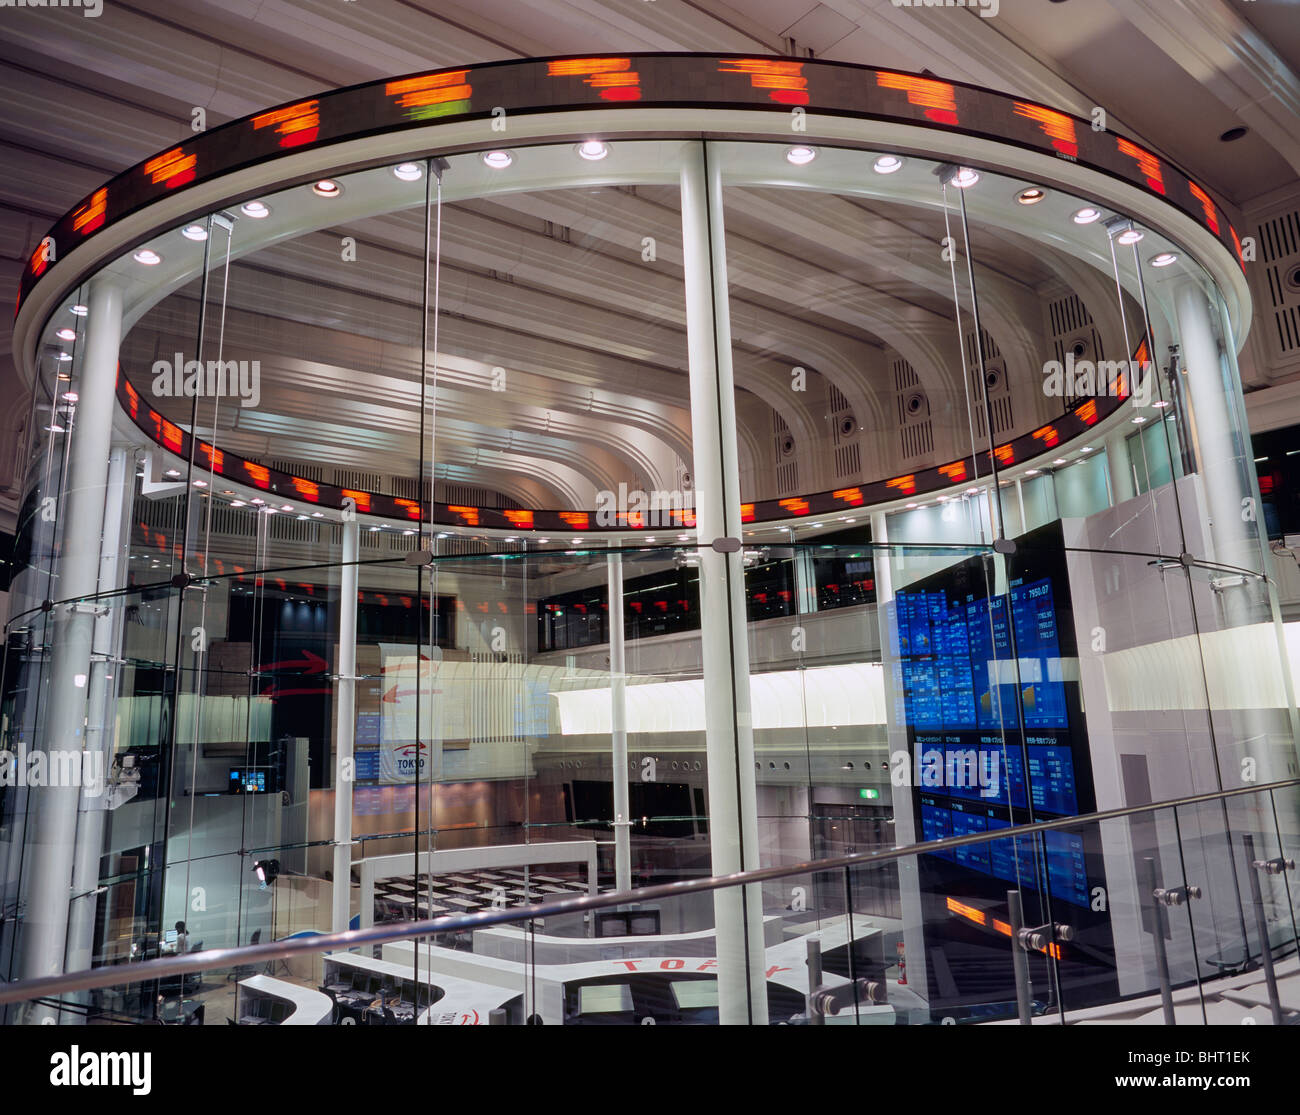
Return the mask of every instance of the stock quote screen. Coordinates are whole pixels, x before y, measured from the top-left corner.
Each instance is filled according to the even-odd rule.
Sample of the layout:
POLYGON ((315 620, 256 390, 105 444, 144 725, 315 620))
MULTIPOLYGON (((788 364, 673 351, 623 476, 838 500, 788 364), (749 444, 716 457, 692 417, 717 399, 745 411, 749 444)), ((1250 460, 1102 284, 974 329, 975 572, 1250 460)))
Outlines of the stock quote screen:
MULTIPOLYGON (((1008 567, 1005 592, 994 592, 994 568, 977 557, 894 595, 899 693, 914 764, 919 838, 927 840, 994 831, 1016 824, 1072 816, 1092 808, 1087 748, 1081 731, 1077 748, 1074 725, 1082 726, 1072 669, 1073 635, 1065 629, 1057 596, 1069 594, 1063 571, 1008 567)), ((1090 905, 1087 859, 1082 836, 1055 832, 1043 846, 1045 865, 1036 866, 1030 848, 1013 848, 1011 839, 944 853, 940 858, 989 878, 1038 889, 1045 883, 1053 897, 1082 908, 1090 905)))
MULTIPOLYGON (((917 840, 988 835, 1025 824, 1075 816, 1095 810, 1091 758, 1079 690, 1077 649, 1069 576, 1059 522, 1018 537, 1015 552, 1001 559, 979 554, 898 590, 892 602, 894 699, 893 722, 904 725, 912 761, 912 800, 917 840)), ((1069 924, 1074 939, 1050 942, 1029 957, 1032 984, 1054 987, 1080 1005, 1114 992, 1114 939, 1107 907, 1102 850, 1095 825, 1018 837, 1007 836, 917 857, 930 1007, 958 1016, 1015 1016, 1015 990, 1008 950, 1011 931, 1007 891, 1019 890, 1025 925, 1069 924), (1056 964, 1056 976, 1049 978, 1043 965, 1056 964)))

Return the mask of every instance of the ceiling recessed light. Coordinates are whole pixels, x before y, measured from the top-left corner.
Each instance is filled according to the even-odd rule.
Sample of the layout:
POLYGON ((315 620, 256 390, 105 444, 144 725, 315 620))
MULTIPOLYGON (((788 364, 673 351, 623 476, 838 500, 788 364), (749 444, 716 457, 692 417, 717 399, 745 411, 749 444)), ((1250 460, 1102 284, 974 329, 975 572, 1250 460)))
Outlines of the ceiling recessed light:
POLYGON ((56 423, 43 428, 49 432, 64 432, 64 427, 56 423))
POLYGON ((263 219, 270 215, 270 208, 262 202, 254 200, 243 204, 240 209, 246 216, 256 219, 263 219))
POLYGON ((905 508, 908 509, 915 509, 918 505, 916 502, 906 503, 905 508))
POLYGON ((1168 400, 1159 399, 1152 402, 1151 404, 1153 408, 1160 409, 1168 408, 1171 404, 1168 400))
POLYGON ((294 509, 293 505, 285 504, 281 506, 281 510, 286 511, 293 511, 294 509))
POLYGON ((980 177, 976 171, 970 168, 963 167, 956 169, 948 180, 949 184, 961 189, 969 188, 978 182, 980 177))
POLYGON ((1092 223, 1098 220, 1101 216, 1101 211, 1094 207, 1086 206, 1074 212, 1072 216, 1074 223, 1082 225, 1092 223))
POLYGON ((208 238, 208 230, 201 224, 195 223, 185 226, 181 231, 183 236, 190 240, 199 242, 204 241, 208 238))
POLYGON ((181 474, 179 470, 173 468, 166 470, 165 475, 174 478, 178 478, 181 474))
MULTIPOLYGON (((66 362, 72 360, 71 354, 64 351, 59 351, 55 357, 56 361, 61 362, 66 362)), ((61 377, 62 378, 68 378, 66 377, 61 377)))
POLYGON ((1150 261, 1151 265, 1155 267, 1165 267, 1170 265, 1177 261, 1178 257, 1175 253, 1169 252, 1164 252, 1156 255, 1150 261))
POLYGON ((1016 200, 1023 205, 1030 205, 1035 204, 1044 199, 1046 195, 1046 191, 1041 188, 1035 187, 1030 187, 1019 191, 1016 195, 1016 200))
POLYGON ((240 507, 245 506, 245 501, 239 500, 234 500, 230 501, 230 507, 240 507))
POLYGON ((162 257, 152 249, 142 248, 134 253, 133 258, 138 262, 144 265, 152 266, 161 263, 162 257))
POLYGON ((319 511, 315 511, 311 513, 311 517, 316 518, 323 517, 323 512, 319 511))
POLYGON ((65 327, 56 331, 56 337, 62 340, 69 341, 75 340, 77 335, 75 330, 65 327))
POLYGON ((86 316, 88 313, 88 307, 83 304, 76 304, 70 307, 70 312, 77 316, 86 316))
POLYGON ((597 161, 605 158, 609 152, 609 146, 602 141, 592 139, 580 143, 576 148, 578 154, 583 158, 590 161, 597 161))
POLYGON ((1058 466, 1063 465, 1067 462, 1065 458, 1055 458, 1052 463, 1058 466))
POLYGON ((1219 138, 1221 142, 1233 142, 1242 138, 1248 133, 1248 128, 1241 126, 1235 126, 1222 133, 1219 138))
POLYGON ((1090 446, 1081 446, 1081 452, 1086 453, 1090 453, 1094 451, 1094 447, 1090 446))
POLYGON ((1030 469, 1026 470, 1026 476, 1036 476, 1040 474, 1040 470, 1036 469, 1030 469))
POLYGON ((882 155, 875 159, 873 164, 873 168, 877 173, 884 174, 888 174, 896 172, 903 166, 903 159, 895 155, 882 155))
POLYGON ((805 145, 796 145, 787 148, 786 155, 787 161, 796 166, 808 165, 816 158, 817 153, 815 148, 805 145))
POLYGON ((1144 416, 1138 415, 1131 420, 1133 424, 1144 424, 1147 420, 1144 416))
POLYGON ((482 157, 484 163, 489 167, 493 169, 504 169, 510 166, 513 162, 513 154, 506 150, 492 150, 494 151, 485 152, 482 157))
POLYGON ((399 180, 408 182, 419 180, 423 174, 423 169, 419 164, 408 162, 397 165, 393 169, 393 173, 399 180))
POLYGON ((67 401, 74 403, 78 401, 79 397, 78 393, 74 391, 68 391, 63 393, 62 398, 67 401))
POLYGON ((1117 235, 1116 239, 1118 243, 1125 245, 1130 245, 1140 242, 1144 237, 1144 233, 1140 230, 1133 227, 1129 227, 1117 235))
POLYGON ((337 181, 330 179, 322 179, 312 185, 312 191, 318 196, 326 198, 338 197, 342 191, 342 187, 337 181))
POLYGON ((207 487, 207 481, 199 479, 197 479, 192 482, 193 486, 201 488, 207 487))

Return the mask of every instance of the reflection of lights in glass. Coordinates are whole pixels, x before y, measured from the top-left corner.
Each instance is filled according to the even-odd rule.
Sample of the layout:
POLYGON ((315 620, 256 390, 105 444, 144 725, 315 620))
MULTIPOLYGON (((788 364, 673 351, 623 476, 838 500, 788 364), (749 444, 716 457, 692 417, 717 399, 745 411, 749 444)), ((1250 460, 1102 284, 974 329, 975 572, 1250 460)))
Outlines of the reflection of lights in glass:
POLYGON ((815 149, 806 145, 796 145, 788 148, 786 152, 787 161, 796 166, 806 165, 814 160, 817 154, 815 149))
POLYGON ((143 248, 134 253, 133 258, 141 264, 151 266, 159 264, 162 260, 161 256, 151 249, 143 248))
POLYGON ((1133 424, 1144 424, 1147 420, 1145 416, 1138 415, 1131 420, 1133 424))
POLYGON ((261 201, 251 201, 241 205, 241 210, 246 216, 256 219, 262 219, 270 215, 270 208, 261 201))
POLYGON ((419 164, 407 162, 399 165, 393 168, 393 173, 399 180, 408 182, 419 180, 423 174, 423 169, 419 164))
POLYGON ((58 433, 64 432, 64 426, 54 423, 44 428, 46 431, 58 433))
POLYGON ((322 179, 313 184, 312 191, 318 196, 326 198, 338 197, 341 193, 342 187, 338 182, 330 179, 322 179))
POLYGON ((207 481, 206 481, 200 479, 192 481, 192 485, 199 488, 203 488, 207 487, 207 481))
POLYGON ((63 392, 62 398, 67 401, 74 403, 78 401, 79 397, 78 393, 73 391, 63 392))
POLYGON ((1101 211, 1093 207, 1087 206, 1076 211, 1072 216, 1074 223, 1082 225, 1093 223, 1101 217, 1101 211))
POLYGON ((1177 254, 1170 252, 1163 252, 1153 257, 1150 262, 1153 267, 1165 267, 1174 263, 1178 258, 1177 254))
POLYGON ((73 358, 71 354, 64 351, 59 351, 55 357, 56 361, 63 362, 71 361, 73 358))
POLYGON ((165 475, 168 477, 177 478, 181 475, 179 470, 173 468, 166 470, 165 475))
POLYGON ((1023 205, 1030 205, 1035 204, 1043 199, 1046 195, 1046 191, 1040 188, 1035 187, 1031 187, 1020 191, 1016 196, 1016 200, 1023 205))
POLYGON ((1081 446, 1081 452, 1086 453, 1090 453, 1094 451, 1094 447, 1090 446, 1081 446))
POLYGON ((1026 470, 1026 476, 1035 476, 1039 475, 1040 470, 1036 469, 1030 469, 1026 470))
POLYGON ((1153 408, 1160 409, 1168 408, 1171 404, 1168 400, 1159 399, 1151 403, 1153 408))
POLYGON ((484 163, 489 167, 493 169, 504 169, 510 166, 513 161, 513 156, 511 152, 504 150, 495 150, 484 153, 482 157, 484 163))
POLYGON ((245 501, 239 500, 234 500, 230 501, 230 507, 242 507, 246 505, 245 501))
POLYGON ((577 153, 583 158, 590 161, 597 161, 605 158, 609 152, 609 146, 601 140, 587 140, 577 146, 577 153))
POLYGON ((894 155, 881 155, 873 162, 873 168, 877 173, 884 174, 889 174, 898 171, 903 165, 903 159, 894 155))
POLYGON ((88 313, 88 307, 83 304, 76 304, 69 308, 71 313, 77 316, 86 316, 88 313))

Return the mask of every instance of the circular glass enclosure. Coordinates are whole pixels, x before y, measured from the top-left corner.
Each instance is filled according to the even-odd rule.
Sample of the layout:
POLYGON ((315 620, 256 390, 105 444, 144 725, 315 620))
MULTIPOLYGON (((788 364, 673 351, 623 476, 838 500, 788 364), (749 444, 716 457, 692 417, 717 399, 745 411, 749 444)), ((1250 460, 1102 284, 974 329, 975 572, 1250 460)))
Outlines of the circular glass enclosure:
MULTIPOLYGON (((719 1016, 780 1019, 788 993, 762 980, 765 917, 803 934, 861 913, 878 924, 859 961, 889 972, 906 941, 910 1011, 946 1013, 983 995, 980 974, 937 975, 927 956, 980 951, 951 904, 990 913, 1019 887, 1029 924, 1069 922, 1076 943, 1034 958, 1031 976, 1055 1010, 1089 1007, 1156 986, 1136 917, 1112 916, 1140 890, 1138 851, 1199 877, 1213 898, 1173 926, 1167 948, 1176 983, 1215 974, 1205 941, 1241 948, 1235 834, 1293 828, 1296 709, 1268 567, 1236 364, 1250 310, 1235 234, 1204 189, 1142 147, 1051 108, 925 77, 794 59, 651 55, 529 61, 409 76, 290 104, 193 138, 111 181, 58 224, 28 263, 15 331, 15 358, 37 388, 4 673, 5 746, 26 773, 29 753, 76 756, 77 784, 14 776, 0 799, 11 837, 6 892, 24 911, 2 939, 10 978, 152 955, 177 920, 208 947, 489 904, 482 880, 435 890, 442 852, 523 871, 522 906, 547 888, 632 887, 942 839, 1239 787, 1246 769, 1265 791, 1184 815, 1180 845, 1152 815, 978 844, 845 878, 816 873, 759 888, 740 911, 706 896, 657 905, 659 934, 716 934, 719 1016), (377 883, 411 876, 412 897, 377 883)), ((577 915, 546 932, 579 939, 595 929, 577 915)), ((1274 918, 1295 927, 1285 889, 1268 895, 1274 918)))

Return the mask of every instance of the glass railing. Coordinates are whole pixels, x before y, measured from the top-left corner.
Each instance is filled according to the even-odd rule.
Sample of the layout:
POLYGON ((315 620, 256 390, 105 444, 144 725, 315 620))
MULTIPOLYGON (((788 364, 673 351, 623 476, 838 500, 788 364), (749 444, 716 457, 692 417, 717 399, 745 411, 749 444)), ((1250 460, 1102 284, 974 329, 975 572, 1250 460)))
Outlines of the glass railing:
MULTIPOLYGON (((589 847, 535 844, 531 864, 518 864, 517 848, 482 848, 415 863, 376 858, 360 883, 378 923, 341 934, 297 933, 239 948, 192 951, 199 943, 171 936, 154 959, 0 986, 8 1022, 227 1025, 719 1024, 890 1025, 1099 1022, 1184 1025, 1292 1022, 1300 1015, 1300 963, 1292 875, 1299 832, 1286 818, 1300 782, 1293 780, 1139 807, 952 837, 934 843, 599 894, 589 847), (763 941, 759 956, 717 949, 715 928, 741 900, 761 903, 763 941)), ((263 882, 280 910, 313 898, 297 877, 273 874, 263 882)))

